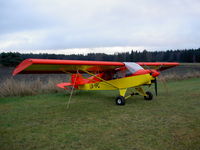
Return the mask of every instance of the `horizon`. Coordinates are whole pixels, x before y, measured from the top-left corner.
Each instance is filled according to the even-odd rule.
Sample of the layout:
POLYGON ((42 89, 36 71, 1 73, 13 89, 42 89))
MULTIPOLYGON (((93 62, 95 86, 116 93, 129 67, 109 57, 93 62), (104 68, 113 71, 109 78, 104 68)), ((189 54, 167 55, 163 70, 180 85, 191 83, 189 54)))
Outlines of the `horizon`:
POLYGON ((135 49, 134 51, 133 47, 115 47, 112 49, 118 49, 118 51, 113 51, 113 50, 110 52, 105 52, 111 49, 113 48, 111 47, 103 47, 99 48, 75 48, 71 49, 55 50, 34 50, 12 51, 13 50, 9 51, 10 50, 6 51, 0 50, 0 53, 13 53, 28 54, 32 53, 33 54, 47 54, 64 55, 85 55, 93 53, 96 54, 100 54, 113 55, 119 53, 130 53, 131 51, 138 52, 148 51, 149 52, 163 52, 167 51, 188 50, 196 50, 200 49, 200 47, 196 48, 192 48, 174 49, 157 50, 145 49, 141 50, 135 49), (74 51, 77 51, 75 54, 74 51), (102 49, 104 49, 103 51, 102 53, 102 49), (122 49, 125 48, 126 50, 122 49))
POLYGON ((200 0, 173 0, 165 1, 153 0, 149 1, 145 0, 107 0, 96 1, 88 0, 83 1, 79 0, 62 0, 58 1, 54 0, 13 0, 11 1, 1 1, 0 10, 0 49, 4 51, 32 52, 35 53, 58 51, 56 53, 72 54, 73 50, 79 51, 75 53, 97 53, 102 51, 108 54, 118 52, 125 52, 127 47, 132 47, 132 49, 141 51, 145 49, 150 50, 183 49, 196 48, 200 47, 200 34, 199 30, 200 22, 200 0))

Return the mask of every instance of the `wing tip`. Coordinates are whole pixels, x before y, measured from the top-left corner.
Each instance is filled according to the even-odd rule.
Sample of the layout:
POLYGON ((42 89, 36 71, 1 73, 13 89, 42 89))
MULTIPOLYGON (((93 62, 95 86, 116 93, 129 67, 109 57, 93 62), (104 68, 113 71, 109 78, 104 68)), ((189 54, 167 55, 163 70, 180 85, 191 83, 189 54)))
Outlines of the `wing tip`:
POLYGON ((17 67, 13 70, 12 75, 13 76, 14 76, 18 74, 22 71, 28 67, 32 64, 32 59, 30 58, 28 59, 23 60, 19 65, 15 66, 17 67))

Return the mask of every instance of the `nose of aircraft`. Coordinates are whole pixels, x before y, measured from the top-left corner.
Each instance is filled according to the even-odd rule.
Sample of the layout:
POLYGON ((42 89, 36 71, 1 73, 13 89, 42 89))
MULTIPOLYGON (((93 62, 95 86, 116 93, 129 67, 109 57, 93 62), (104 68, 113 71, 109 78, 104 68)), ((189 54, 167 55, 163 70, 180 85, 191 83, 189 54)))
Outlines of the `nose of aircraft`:
POLYGON ((156 70, 151 70, 151 73, 153 77, 156 77, 160 75, 160 74, 161 73, 156 70))

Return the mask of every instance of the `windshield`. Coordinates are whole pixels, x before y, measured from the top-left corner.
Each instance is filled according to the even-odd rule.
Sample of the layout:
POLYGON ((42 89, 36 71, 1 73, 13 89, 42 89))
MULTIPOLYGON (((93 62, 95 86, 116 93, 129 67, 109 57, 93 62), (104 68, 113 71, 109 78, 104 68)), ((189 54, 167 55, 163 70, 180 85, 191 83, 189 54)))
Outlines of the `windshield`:
POLYGON ((124 63, 126 67, 132 74, 141 69, 143 69, 141 66, 136 63, 130 62, 124 62, 124 63))

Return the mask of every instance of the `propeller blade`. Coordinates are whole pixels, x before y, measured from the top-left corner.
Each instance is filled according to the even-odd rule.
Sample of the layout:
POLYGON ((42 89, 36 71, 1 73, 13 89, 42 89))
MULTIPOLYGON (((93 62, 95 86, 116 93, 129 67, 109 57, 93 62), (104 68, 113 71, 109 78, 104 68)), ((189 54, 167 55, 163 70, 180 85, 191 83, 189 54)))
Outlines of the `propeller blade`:
POLYGON ((157 80, 156 77, 154 82, 155 84, 155 93, 157 97, 157 80))

